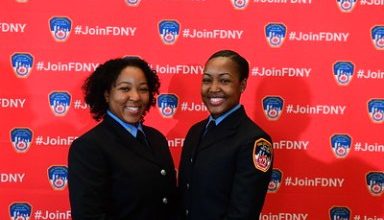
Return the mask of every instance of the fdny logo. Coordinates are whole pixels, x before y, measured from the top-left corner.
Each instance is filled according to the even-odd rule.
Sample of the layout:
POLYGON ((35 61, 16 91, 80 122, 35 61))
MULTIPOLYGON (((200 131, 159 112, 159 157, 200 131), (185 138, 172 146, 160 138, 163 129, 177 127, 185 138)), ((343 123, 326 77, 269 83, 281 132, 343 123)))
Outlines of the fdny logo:
POLYGON ((257 169, 261 171, 266 172, 268 171, 272 164, 273 154, 272 144, 268 141, 263 138, 259 138, 259 139, 255 141, 253 151, 253 161, 256 169, 257 169))
POLYGON ((371 38, 374 45, 376 49, 383 50, 384 50, 384 26, 376 26, 371 29, 371 38))
POLYGON ((31 72, 33 65, 33 61, 34 59, 32 55, 28 53, 14 53, 11 57, 11 62, 12 68, 17 77, 22 78, 27 78, 31 72))
POLYGON ((67 185, 67 183, 68 171, 66 166, 50 166, 48 170, 48 177, 51 187, 55 190, 64 190, 67 185))
POLYGON ((371 99, 368 103, 368 112, 370 117, 373 122, 378 123, 383 123, 384 121, 384 99, 371 99))
POLYGON ((65 42, 68 38, 71 32, 72 22, 69 18, 65 17, 54 17, 49 20, 49 25, 50 31, 54 39, 59 42, 65 42))
POLYGON ((269 45, 274 48, 282 46, 283 43, 285 39, 287 30, 286 31, 286 27, 284 24, 276 23, 269 23, 269 24, 265 26, 265 33, 266 39, 269 45))
POLYGON ((349 154, 351 147, 351 138, 349 135, 341 134, 336 134, 332 136, 331 137, 331 144, 332 150, 336 157, 339 158, 344 158, 349 154))
POLYGON ((235 9, 245 9, 247 6, 249 2, 248 0, 230 0, 232 4, 235 9))
POLYGON ((161 39, 163 43, 167 45, 171 45, 175 43, 179 35, 180 31, 180 26, 178 22, 173 20, 163 20, 159 22, 159 24, 158 28, 161 39))
POLYGON ((351 216, 351 211, 346 207, 332 207, 330 210, 330 220, 349 220, 351 216))
POLYGON ((52 111, 55 116, 65 116, 69 109, 71 101, 71 96, 68 92, 64 92, 56 91, 49 94, 49 104, 52 111))
POLYGON ((13 147, 16 151, 18 153, 23 153, 27 152, 27 151, 31 145, 33 136, 33 134, 31 130, 27 128, 15 128, 10 131, 10 136, 13 147))
POLYGON ((31 219, 32 207, 30 204, 26 203, 21 203, 17 202, 12 204, 9 206, 9 215, 11 219, 12 220, 29 220, 31 219))
POLYGON ((267 119, 272 120, 278 120, 281 115, 283 107, 283 100, 281 97, 275 96, 268 96, 270 97, 265 97, 262 101, 262 105, 264 113, 267 119))
POLYGON ((273 169, 272 172, 271 179, 268 186, 268 192, 277 192, 281 185, 282 176, 282 172, 278 169, 273 169))
POLYGON ((354 72, 354 65, 352 62, 344 61, 338 61, 340 62, 336 62, 333 66, 333 72, 335 79, 338 84, 339 85, 343 86, 347 85, 351 82, 354 72))
POLYGON ((125 0, 126 4, 129 6, 134 6, 135 7, 139 5, 141 0, 125 0))
POLYGON ((366 175, 366 182, 369 192, 374 196, 381 196, 382 193, 383 195, 384 189, 384 172, 371 172, 366 175))
POLYGON ((351 12, 356 4, 356 0, 336 0, 337 4, 339 8, 342 12, 351 12))
POLYGON ((166 118, 168 118, 173 117, 173 116, 176 112, 178 104, 178 97, 174 94, 160 94, 157 99, 157 106, 162 116, 163 116, 166 118))

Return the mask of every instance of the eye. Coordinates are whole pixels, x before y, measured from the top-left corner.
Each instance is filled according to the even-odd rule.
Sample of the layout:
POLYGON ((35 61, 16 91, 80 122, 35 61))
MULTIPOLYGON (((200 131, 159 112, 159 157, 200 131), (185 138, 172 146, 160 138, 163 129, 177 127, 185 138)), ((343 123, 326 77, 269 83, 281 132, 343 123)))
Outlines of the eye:
POLYGON ((203 84, 207 84, 212 82, 212 79, 210 78, 206 78, 208 77, 204 78, 203 77, 202 82, 203 84))
POLYGON ((149 91, 149 89, 146 85, 145 87, 141 87, 140 86, 139 91, 144 92, 145 92, 145 93, 149 91))
POLYGON ((229 79, 220 79, 220 83, 225 84, 227 84, 231 82, 231 80, 229 79))
POLYGON ((117 88, 118 90, 123 92, 127 92, 131 90, 131 88, 127 86, 122 86, 124 87, 119 87, 117 88))

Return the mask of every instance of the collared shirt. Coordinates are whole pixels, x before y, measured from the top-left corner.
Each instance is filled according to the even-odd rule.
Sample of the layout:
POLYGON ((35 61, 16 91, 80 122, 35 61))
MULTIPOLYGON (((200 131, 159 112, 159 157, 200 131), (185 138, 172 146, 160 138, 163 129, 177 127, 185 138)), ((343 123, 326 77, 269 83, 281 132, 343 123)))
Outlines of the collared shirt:
POLYGON ((127 123, 123 121, 111 112, 112 111, 107 110, 107 114, 111 117, 126 129, 132 136, 136 138, 138 130, 142 131, 144 135, 144 133, 141 122, 139 123, 137 127, 131 124, 127 123))
POLYGON ((214 120, 216 125, 216 127, 220 123, 227 117, 235 111, 238 110, 241 106, 241 104, 238 104, 230 110, 226 112, 226 113, 215 119, 212 116, 212 115, 209 116, 207 126, 206 124, 206 128, 210 122, 210 121, 214 120))

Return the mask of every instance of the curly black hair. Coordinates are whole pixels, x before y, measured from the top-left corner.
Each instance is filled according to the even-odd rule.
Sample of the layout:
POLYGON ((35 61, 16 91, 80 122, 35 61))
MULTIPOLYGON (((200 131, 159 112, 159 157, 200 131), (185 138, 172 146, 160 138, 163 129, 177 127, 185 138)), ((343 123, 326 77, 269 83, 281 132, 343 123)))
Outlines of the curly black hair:
POLYGON ((99 65, 95 70, 84 82, 82 89, 84 93, 84 97, 85 101, 90 107, 90 111, 93 118, 97 121, 101 120, 104 117, 109 106, 105 99, 104 93, 110 90, 115 83, 122 70, 128 66, 131 66, 139 68, 144 72, 147 81, 149 92, 149 104, 146 108, 144 114, 149 111, 150 107, 156 105, 156 100, 155 96, 160 93, 159 92, 160 83, 159 78, 155 70, 152 69, 146 61, 138 57, 126 57, 122 58, 118 58, 109 60, 104 63, 99 65))

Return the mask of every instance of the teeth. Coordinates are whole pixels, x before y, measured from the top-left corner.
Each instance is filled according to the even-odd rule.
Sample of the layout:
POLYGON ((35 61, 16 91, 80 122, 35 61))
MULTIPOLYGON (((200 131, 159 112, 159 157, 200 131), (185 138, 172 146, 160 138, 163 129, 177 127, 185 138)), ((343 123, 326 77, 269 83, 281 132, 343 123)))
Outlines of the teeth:
POLYGON ((126 109, 130 112, 138 112, 139 111, 139 107, 126 107, 126 109))
POLYGON ((210 98, 210 103, 214 105, 217 104, 219 104, 224 101, 224 98, 210 98))

